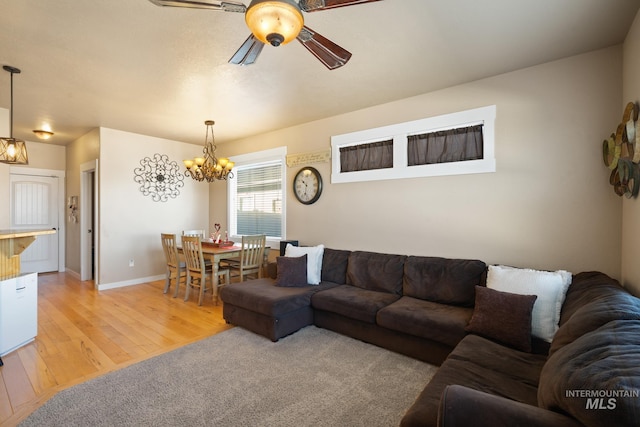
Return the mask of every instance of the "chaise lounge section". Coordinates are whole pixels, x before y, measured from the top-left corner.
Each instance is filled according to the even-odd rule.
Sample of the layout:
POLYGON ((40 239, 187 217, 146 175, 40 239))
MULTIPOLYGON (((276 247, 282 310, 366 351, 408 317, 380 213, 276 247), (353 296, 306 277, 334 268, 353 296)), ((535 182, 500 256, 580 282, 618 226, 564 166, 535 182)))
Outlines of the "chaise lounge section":
MULTIPOLYGON (((531 319, 535 296, 519 295, 520 300, 529 304, 529 317, 523 317, 529 328, 517 333, 521 340, 524 333, 527 346, 521 348, 521 341, 471 328, 485 306, 478 297, 489 292, 487 274, 493 268, 480 261, 335 250, 326 248, 324 252, 320 285, 287 286, 275 277, 228 285, 221 291, 224 319, 275 341, 303 327, 313 324, 440 366, 438 371, 404 416, 401 426, 524 425, 577 426, 634 425, 640 417, 640 397, 617 398, 613 403, 582 397, 590 392, 615 391, 633 396, 640 393, 640 300, 632 296, 613 279, 599 272, 588 272, 575 275, 560 296, 553 340, 532 336, 531 319), (616 406, 610 409, 593 409, 602 403, 616 406)), ((511 318, 502 321, 512 326, 511 318)))

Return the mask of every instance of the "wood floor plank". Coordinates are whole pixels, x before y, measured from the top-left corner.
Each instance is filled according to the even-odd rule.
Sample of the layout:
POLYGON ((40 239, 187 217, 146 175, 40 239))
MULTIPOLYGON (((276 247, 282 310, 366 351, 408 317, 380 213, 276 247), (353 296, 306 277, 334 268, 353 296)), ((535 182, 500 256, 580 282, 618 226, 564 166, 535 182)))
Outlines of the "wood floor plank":
POLYGON ((163 292, 164 280, 100 292, 94 290, 93 281, 82 282, 64 273, 39 274, 38 295, 38 335, 34 341, 3 357, 6 366, 0 367, 0 425, 9 427, 17 424, 58 391, 95 377, 163 353, 231 328, 222 317, 222 304, 216 305, 209 294, 201 306, 197 306, 197 300, 183 301, 183 293, 177 298, 163 292))
POLYGON ((7 388, 5 384, 3 373, 0 368, 0 425, 4 425, 7 420, 14 414, 14 412, 10 404, 10 400, 7 388))
POLYGON ((57 383, 48 368, 47 365, 38 352, 35 345, 29 345, 17 350, 17 352, 28 376, 32 386, 36 394, 40 394, 45 390, 55 387, 57 383))
POLYGON ((2 357, 4 364, 2 368, 4 382, 9 392, 9 403, 14 411, 37 396, 32 386, 23 364, 22 364, 16 351, 2 357))

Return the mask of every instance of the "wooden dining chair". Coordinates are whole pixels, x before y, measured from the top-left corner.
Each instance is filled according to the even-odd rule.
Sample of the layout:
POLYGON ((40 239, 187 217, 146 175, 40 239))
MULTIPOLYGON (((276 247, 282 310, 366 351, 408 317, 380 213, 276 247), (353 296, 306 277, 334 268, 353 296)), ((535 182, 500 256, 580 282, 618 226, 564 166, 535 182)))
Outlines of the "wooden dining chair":
POLYGON ((201 238, 205 238, 205 230, 201 229, 195 229, 193 230, 183 230, 182 232, 182 236, 198 236, 201 238))
POLYGON ((165 295, 169 290, 171 285, 171 281, 175 279, 174 297, 177 297, 180 283, 182 281, 186 282, 186 265, 185 261, 180 259, 177 248, 176 239, 176 234, 171 234, 161 233, 161 240, 166 262, 166 278, 164 290, 165 295))
POLYGON ((240 255, 239 260, 229 260, 228 267, 231 272, 231 277, 239 277, 241 283, 247 275, 257 274, 258 279, 263 277, 263 271, 264 255, 266 243, 266 235, 261 235, 250 235, 242 236, 242 249, 240 255))
POLYGON ((209 282, 213 291, 214 302, 218 304, 218 288, 230 282, 230 273, 228 269, 218 269, 218 286, 213 288, 213 264, 205 262, 202 250, 201 242, 199 236, 182 236, 182 250, 185 256, 187 275, 186 289, 184 301, 188 301, 191 288, 198 288, 199 292, 198 305, 202 305, 203 298, 207 288, 207 282, 209 282), (219 280, 224 278, 224 284, 219 280))

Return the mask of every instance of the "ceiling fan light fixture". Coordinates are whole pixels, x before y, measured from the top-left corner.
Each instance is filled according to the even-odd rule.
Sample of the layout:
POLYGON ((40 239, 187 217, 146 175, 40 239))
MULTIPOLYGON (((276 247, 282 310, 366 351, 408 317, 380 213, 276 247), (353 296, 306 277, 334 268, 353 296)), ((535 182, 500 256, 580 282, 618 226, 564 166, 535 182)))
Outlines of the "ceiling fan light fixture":
POLYGON ((298 5, 292 0, 253 0, 246 11, 245 18, 247 25, 257 39, 266 44, 270 44, 274 46, 284 45, 295 39, 298 35, 304 24, 304 19, 298 5))

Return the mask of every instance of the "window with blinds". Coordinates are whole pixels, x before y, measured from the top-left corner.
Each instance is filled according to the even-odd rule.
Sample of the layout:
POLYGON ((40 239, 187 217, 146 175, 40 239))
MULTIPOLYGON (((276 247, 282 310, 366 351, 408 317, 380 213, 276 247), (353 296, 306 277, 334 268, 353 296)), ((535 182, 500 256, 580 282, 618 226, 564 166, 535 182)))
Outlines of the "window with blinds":
POLYGON ((236 208, 237 222, 237 235, 265 234, 271 237, 282 237, 282 232, 281 228, 282 210, 282 165, 279 161, 273 164, 264 164, 241 167, 236 170, 237 188, 236 208))
POLYGON ((255 153, 244 160, 242 156, 233 159, 237 165, 234 169, 235 177, 228 181, 230 230, 231 236, 236 236, 259 234, 266 234, 268 239, 280 239, 284 237, 284 189, 284 158, 278 155, 274 157, 264 153, 255 153))

